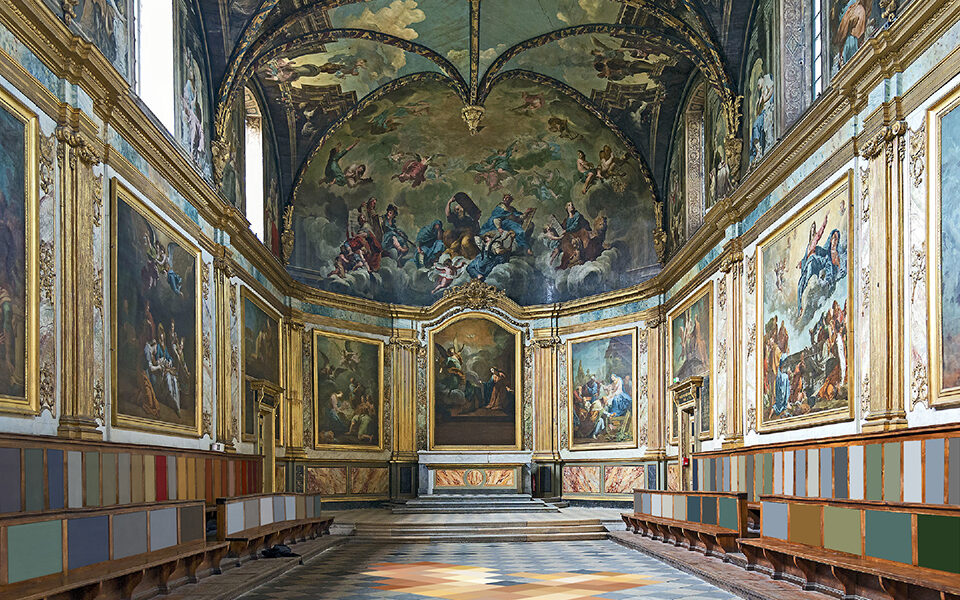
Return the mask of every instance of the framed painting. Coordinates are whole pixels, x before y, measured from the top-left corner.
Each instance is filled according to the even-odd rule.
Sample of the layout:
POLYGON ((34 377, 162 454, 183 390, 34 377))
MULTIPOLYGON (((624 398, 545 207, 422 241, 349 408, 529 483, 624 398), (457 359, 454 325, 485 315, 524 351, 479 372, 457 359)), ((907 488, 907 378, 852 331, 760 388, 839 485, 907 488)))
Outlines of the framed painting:
POLYGON ((703 384, 698 407, 700 439, 709 439, 713 437, 713 394, 712 390, 713 322, 712 308, 713 286, 712 280, 668 314, 668 355, 670 359, 669 383, 673 384, 694 376, 703 377, 703 384))
POLYGON ((0 88, 0 213, 6 225, 0 229, 0 314, 0 413, 36 414, 38 407, 37 383, 38 379, 37 358, 39 317, 38 274, 38 137, 39 133, 37 116, 31 112, 12 95, 0 88))
POLYGON ((167 223, 155 212, 117 180, 111 180, 111 297, 113 321, 112 330, 112 416, 114 426, 134 429, 199 437, 201 432, 201 283, 200 279, 201 257, 199 248, 167 223))
POLYGON ((383 450, 384 344, 378 340, 314 330, 313 341, 314 400, 315 404, 314 435, 315 447, 319 449, 358 449, 383 450))
POLYGON ((575 338, 567 341, 568 420, 568 436, 571 441, 570 450, 637 448, 637 402, 635 384, 637 380, 636 350, 636 329, 629 329, 575 338))
POLYGON ((429 338, 429 387, 430 449, 474 449, 496 447, 507 449, 520 449, 521 390, 521 362, 522 344, 520 331, 492 316, 474 313, 456 317, 431 332, 429 338))
POLYGON ((852 318, 849 312, 853 278, 849 275, 852 257, 850 208, 852 204, 851 173, 848 173, 790 219, 758 243, 757 254, 757 331, 759 399, 758 426, 759 431, 772 431, 846 420, 853 417, 853 396, 851 392, 852 354, 849 345, 853 337, 852 318))
POLYGON ((929 200, 927 294, 929 304, 930 376, 930 396, 932 406, 960 405, 960 351, 956 351, 960 338, 960 266, 960 211, 960 198, 955 194, 944 194, 942 190, 957 190, 960 184, 960 126, 960 88, 956 88, 927 113, 928 156, 929 164, 928 172, 929 200))
POLYGON ((241 352, 243 368, 244 390, 241 411, 241 433, 244 441, 252 441, 256 434, 257 409, 250 382, 254 380, 261 380, 280 386, 281 380, 282 359, 280 349, 280 330, 282 319, 281 314, 269 306, 245 287, 241 288, 241 321, 243 325, 243 332, 241 338, 241 352))

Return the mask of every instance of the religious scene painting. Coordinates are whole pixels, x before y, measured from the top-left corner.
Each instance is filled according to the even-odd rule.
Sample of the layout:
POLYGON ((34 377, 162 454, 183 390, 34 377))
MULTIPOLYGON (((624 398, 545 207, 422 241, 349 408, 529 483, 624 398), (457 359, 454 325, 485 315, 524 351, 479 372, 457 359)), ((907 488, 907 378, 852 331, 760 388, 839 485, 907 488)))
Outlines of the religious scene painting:
POLYGON ((244 290, 242 296, 243 345, 242 349, 244 376, 246 381, 243 410, 243 435, 255 435, 256 409, 254 398, 249 382, 253 380, 261 380, 280 385, 280 358, 279 315, 270 310, 258 300, 244 290))
POLYGON ((224 161, 220 185, 223 193, 234 206, 243 208, 245 204, 244 175, 240 170, 245 163, 243 138, 244 132, 245 108, 244 98, 242 97, 234 102, 228 113, 225 138, 229 152, 224 161))
POLYGON ((113 256, 114 352, 113 356, 114 382, 114 423, 118 426, 198 435, 200 403, 199 300, 199 249, 164 223, 148 208, 114 180, 112 184, 113 256))
POLYGON ((636 429, 638 416, 635 384, 636 378, 636 343, 634 330, 568 341, 568 388, 570 392, 569 404, 571 449, 629 448, 636 447, 636 429))
POLYGON ((296 279, 321 289, 387 302, 430 306, 450 288, 477 279, 502 289, 521 304, 536 304, 602 293, 644 281, 660 269, 649 234, 653 227, 653 200, 640 174, 640 165, 621 139, 568 96, 541 84, 513 80, 500 83, 488 97, 478 133, 471 137, 461 115, 462 101, 445 83, 425 81, 415 89, 401 88, 366 106, 327 137, 304 171, 294 199, 295 246, 289 270, 296 279))
POLYGON ((177 137, 183 147, 203 172, 209 174, 212 168, 208 148, 208 135, 210 119, 210 108, 207 87, 205 49, 199 18, 194 7, 194 3, 186 0, 177 0, 175 5, 176 9, 176 27, 179 37, 179 43, 176 48, 177 58, 175 69, 175 105, 178 117, 176 121, 177 137))
POLYGON ((713 338, 712 325, 712 299, 713 287, 711 283, 683 304, 670 317, 669 336, 669 346, 671 383, 681 382, 691 377, 703 377, 698 410, 700 435, 705 436, 712 434, 712 425, 713 421, 711 395, 712 342, 713 338))
POLYGON ((449 323, 431 334, 431 387, 430 391, 432 434, 432 447, 466 447, 489 446, 517 447, 519 443, 519 423, 521 391, 519 366, 521 348, 520 333, 510 330, 494 319, 478 316, 468 316, 449 323))
POLYGON ((850 281, 848 270, 850 244, 849 181, 845 178, 759 245, 757 266, 759 313, 758 339, 761 394, 759 422, 762 429, 785 428, 794 423, 806 424, 850 417, 850 364, 849 345, 851 325, 849 313, 850 281))
POLYGON ((678 124, 678 130, 675 136, 668 167, 667 198, 666 202, 668 214, 666 215, 668 222, 664 224, 664 228, 669 232, 669 250, 671 254, 677 251, 683 244, 686 238, 685 189, 684 149, 685 131, 682 120, 678 124))
POLYGON ((130 11, 129 0, 75 0, 63 4, 67 6, 72 5, 73 21, 77 26, 114 66, 121 75, 130 77, 130 41, 128 16, 130 11))
POLYGON ((775 0, 759 0, 747 42, 747 50, 745 66, 745 89, 743 98, 745 164, 753 165, 772 148, 777 140, 778 130, 778 110, 777 106, 779 73, 779 41, 776 8, 777 4, 775 0))
POLYGON ((314 332, 314 380, 316 404, 316 447, 372 449, 382 449, 383 367, 383 344, 379 341, 328 333, 314 332))
POLYGON ((835 75, 845 64, 851 60, 857 51, 875 32, 886 24, 886 20, 882 17, 883 10, 880 0, 829 0, 829 56, 831 76, 835 75))
POLYGON ((31 354, 29 321, 35 321, 35 308, 31 305, 30 272, 34 260, 29 255, 33 230, 28 236, 28 227, 35 227, 36 191, 35 163, 36 159, 36 121, 4 94, 0 94, 0 226, 0 302, 0 399, 19 406, 28 403, 28 350, 31 354))
POLYGON ((931 256, 929 298, 931 306, 931 362, 932 386, 935 398, 955 400, 960 396, 960 353, 956 350, 960 342, 960 250, 960 202, 955 191, 960 189, 960 92, 954 92, 939 113, 932 116, 930 127, 933 137, 931 159, 934 163, 931 169, 931 246, 934 251, 931 256))
POLYGON ((706 208, 712 207, 719 200, 729 195, 733 189, 731 175, 726 155, 725 144, 727 129, 722 106, 718 96, 712 88, 707 88, 704 110, 704 160, 706 180, 706 208))

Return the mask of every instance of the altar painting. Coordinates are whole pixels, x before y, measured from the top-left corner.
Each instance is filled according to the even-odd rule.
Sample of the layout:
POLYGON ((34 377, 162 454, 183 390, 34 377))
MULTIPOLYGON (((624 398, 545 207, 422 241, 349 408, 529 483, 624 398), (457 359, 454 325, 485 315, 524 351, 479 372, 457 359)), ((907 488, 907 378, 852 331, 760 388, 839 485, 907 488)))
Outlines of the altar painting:
POLYGON ((199 350, 200 315, 199 304, 199 249, 165 223, 144 204, 114 180, 112 184, 113 294, 113 374, 114 424, 121 427, 199 435, 200 387, 201 354, 199 350))
POLYGON ((851 338, 849 255, 850 231, 850 188, 848 175, 760 244, 758 248, 758 292, 759 308, 758 345, 761 397, 758 419, 761 429, 767 430, 850 418, 852 407, 850 389, 850 357, 849 342, 851 338))
POLYGON ((380 341, 316 331, 314 337, 314 379, 316 404, 316 447, 383 449, 383 345, 380 341))
POLYGON ((636 447, 637 405, 635 384, 636 378, 636 343, 634 329, 581 339, 568 342, 568 378, 571 449, 630 448, 636 447))
POLYGON ((517 401, 522 398, 520 380, 521 334, 488 316, 467 316, 454 321, 431 334, 431 367, 430 400, 432 432, 431 447, 488 447, 495 446, 519 448, 519 424, 520 408, 517 401))
POLYGON ((699 427, 701 437, 712 437, 713 414, 711 398, 712 342, 713 338, 712 323, 712 302, 713 286, 711 282, 690 299, 684 302, 670 317, 669 353, 671 362, 671 383, 676 383, 691 377, 702 377, 703 381, 697 411, 700 420, 699 427))
POLYGON ((280 351, 279 340, 280 316, 244 289, 242 295, 243 345, 242 349, 244 376, 246 380, 242 414, 243 435, 250 437, 254 436, 257 410, 249 381, 256 379, 280 385, 280 351))

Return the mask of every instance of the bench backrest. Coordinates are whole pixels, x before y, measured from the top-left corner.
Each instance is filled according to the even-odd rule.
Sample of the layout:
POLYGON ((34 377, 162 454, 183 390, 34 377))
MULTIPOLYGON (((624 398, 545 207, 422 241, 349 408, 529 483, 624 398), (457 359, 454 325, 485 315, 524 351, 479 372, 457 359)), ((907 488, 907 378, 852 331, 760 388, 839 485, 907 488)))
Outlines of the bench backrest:
POLYGON ((10 585, 21 583, 19 587, 60 581, 64 575, 74 575, 93 570, 108 573, 110 569, 102 564, 111 561, 137 561, 138 557, 148 561, 150 554, 183 545, 200 546, 205 544, 205 509, 203 501, 175 501, 162 503, 132 505, 120 508, 68 510, 0 519, 0 597, 18 597, 4 595, 11 592, 10 585))
POLYGON ((746 512, 747 495, 743 493, 715 492, 677 492, 639 489, 634 491, 634 512, 637 514, 720 527, 737 533, 742 536, 746 534, 746 512))
POLYGON ((265 526, 284 522, 318 518, 321 513, 321 496, 317 494, 280 493, 276 494, 257 494, 231 498, 217 498, 218 538, 222 540, 230 536, 238 536, 265 526))
POLYGON ((260 457, 225 456, 219 453, 165 449, 127 445, 103 444, 4 436, 0 441, 0 516, 8 516, 16 513, 54 511, 71 508, 122 506, 136 503, 202 499, 212 505, 217 497, 255 493, 261 490, 260 457))
POLYGON ((960 573, 960 508, 946 507, 931 507, 848 501, 804 499, 780 496, 761 496, 761 536, 847 553, 866 558, 875 558, 952 573, 960 573))

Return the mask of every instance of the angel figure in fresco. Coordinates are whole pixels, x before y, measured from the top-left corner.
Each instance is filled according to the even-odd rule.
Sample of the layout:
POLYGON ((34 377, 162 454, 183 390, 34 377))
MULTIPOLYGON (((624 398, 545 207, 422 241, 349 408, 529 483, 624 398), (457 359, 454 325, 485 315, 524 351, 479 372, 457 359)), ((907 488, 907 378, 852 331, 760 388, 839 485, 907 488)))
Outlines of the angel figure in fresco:
POLYGON ((764 73, 763 60, 758 58, 752 71, 757 74, 756 87, 755 91, 756 101, 754 108, 756 116, 751 126, 751 138, 750 157, 751 163, 760 158, 773 142, 773 135, 774 113, 773 106, 774 84, 771 73, 764 73))
POLYGON ((834 46, 840 48, 840 53, 836 61, 838 69, 851 60, 858 49, 863 42, 867 27, 870 8, 865 0, 848 0, 844 6, 834 37, 834 46))
POLYGON ((434 269, 438 272, 437 284, 431 293, 435 294, 449 287, 454 280, 459 276, 463 269, 467 265, 467 261, 459 256, 455 262, 452 258, 448 258, 441 263, 434 264, 434 269))
POLYGON ((510 109, 513 112, 523 114, 530 114, 545 106, 545 100, 542 94, 531 94, 525 91, 521 91, 521 95, 522 103, 519 105, 510 109))
POLYGON ((181 94, 179 99, 185 120, 183 127, 183 142, 196 162, 203 161, 205 144, 203 129, 203 111, 201 99, 199 68, 192 54, 187 54, 186 75, 181 94))
POLYGON ((349 76, 359 76, 361 70, 367 66, 366 59, 346 54, 339 54, 332 57, 325 63, 319 67, 320 72, 331 74, 340 79, 345 79, 349 76))
POLYGON ((646 53, 638 49, 615 48, 605 44, 597 38, 593 36, 594 49, 590 51, 594 59, 594 66, 598 78, 619 81, 643 73, 649 72, 655 68, 654 64, 646 60, 646 53))
POLYGON ((311 63, 298 64, 296 60, 281 57, 268 62, 262 69, 264 76, 267 80, 274 81, 280 83, 289 83, 293 84, 298 81, 301 77, 316 77, 325 71, 318 65, 311 63))
POLYGON ((574 141, 583 137, 581 133, 574 131, 571 127, 570 123, 566 118, 553 116, 549 118, 547 122, 548 131, 557 134, 558 137, 574 141))
POLYGON ((347 242, 341 245, 340 252, 334 260, 334 269, 326 276, 330 277, 334 276, 345 277, 346 273, 362 269, 369 270, 369 266, 361 252, 352 248, 347 242))
POLYGON ((546 203, 556 200, 569 192, 570 183, 563 178, 557 169, 554 169, 545 173, 540 173, 534 170, 521 182, 524 193, 535 197, 540 201, 546 203))
POLYGON ((335 366, 333 364, 329 357, 322 351, 318 349, 318 368, 317 372, 319 380, 334 381, 339 374, 346 371, 342 364, 335 366))
POLYGON ((338 162, 359 143, 355 142, 345 149, 341 149, 342 145, 338 142, 329 152, 327 162, 325 168, 325 182, 329 184, 333 184, 341 186, 347 186, 348 182, 345 173, 338 162))
POLYGON ((785 257, 775 263, 774 267, 775 285, 776 289, 782 294, 786 294, 785 285, 785 280, 787 265, 787 258, 785 257))
POLYGON ((395 162, 403 161, 400 173, 392 175, 391 179, 396 179, 402 183, 411 182, 411 187, 416 188, 426 181, 428 169, 432 166, 430 161, 443 155, 436 154, 424 157, 418 153, 414 153, 405 160, 402 157, 395 162))
POLYGON ((372 178, 368 176, 368 170, 366 165, 362 163, 353 163, 344 170, 343 174, 347 187, 354 188, 362 184, 372 183, 372 178))
POLYGON ((466 170, 476 172, 475 183, 485 183, 488 187, 488 193, 501 188, 504 180, 515 175, 517 171, 511 166, 511 158, 519 142, 515 141, 506 148, 493 150, 491 154, 481 162, 470 165, 466 170))

